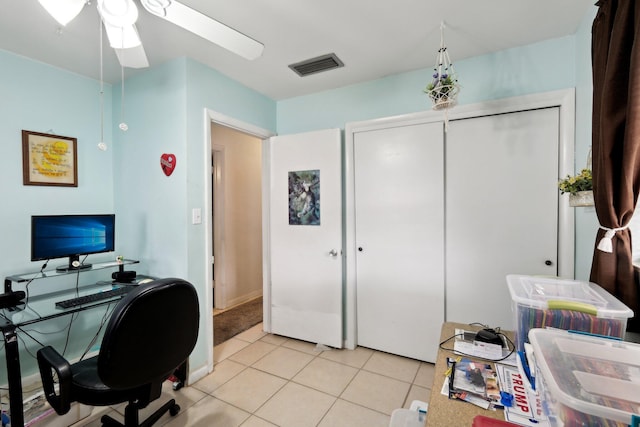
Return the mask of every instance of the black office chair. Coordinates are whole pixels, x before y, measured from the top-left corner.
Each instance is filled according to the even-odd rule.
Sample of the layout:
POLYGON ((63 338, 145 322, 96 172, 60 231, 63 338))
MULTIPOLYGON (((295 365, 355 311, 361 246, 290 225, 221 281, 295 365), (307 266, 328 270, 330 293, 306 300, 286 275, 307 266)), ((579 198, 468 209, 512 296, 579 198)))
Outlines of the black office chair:
POLYGON ((101 418, 103 426, 150 426, 168 411, 173 417, 181 410, 173 398, 140 424, 138 411, 161 396, 162 383, 190 356, 197 340, 199 323, 199 308, 197 294, 193 286, 184 280, 171 278, 158 280, 142 285, 131 291, 117 304, 106 327, 101 347, 97 356, 71 364, 53 348, 48 346, 38 350, 37 358, 47 400, 59 415, 69 412, 72 401, 93 406, 107 406, 126 402, 124 425, 106 415, 101 418), (54 372, 60 385, 57 395, 54 385, 54 372))

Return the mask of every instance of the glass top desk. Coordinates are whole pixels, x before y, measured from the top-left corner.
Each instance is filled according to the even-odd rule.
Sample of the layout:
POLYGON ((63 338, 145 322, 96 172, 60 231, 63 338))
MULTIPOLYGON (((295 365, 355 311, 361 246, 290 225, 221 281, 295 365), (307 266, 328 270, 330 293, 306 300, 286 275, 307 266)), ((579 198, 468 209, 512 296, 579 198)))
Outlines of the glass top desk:
POLYGON ((15 307, 0 309, 0 328, 5 344, 5 355, 7 367, 7 377, 10 400, 11 425, 15 427, 22 427, 24 423, 21 369, 19 356, 18 335, 22 327, 85 311, 91 310, 111 304, 115 305, 124 295, 117 296, 78 306, 64 309, 56 306, 56 302, 84 295, 96 293, 116 287, 137 285, 141 280, 154 278, 138 274, 132 283, 124 284, 108 280, 75 286, 76 274, 81 273, 117 267, 122 271, 124 266, 139 263, 133 260, 125 260, 120 262, 96 263, 89 269, 63 273, 51 271, 13 275, 5 278, 5 292, 11 292, 14 284, 27 284, 34 280, 57 277, 67 275, 74 284, 63 290, 30 297, 15 307))

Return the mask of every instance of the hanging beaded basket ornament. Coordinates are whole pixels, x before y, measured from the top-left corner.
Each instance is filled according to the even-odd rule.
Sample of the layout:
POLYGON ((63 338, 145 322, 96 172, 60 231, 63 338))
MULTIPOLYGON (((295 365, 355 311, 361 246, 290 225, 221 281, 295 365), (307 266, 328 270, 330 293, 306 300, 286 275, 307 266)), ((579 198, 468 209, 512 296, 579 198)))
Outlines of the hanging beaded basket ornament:
POLYGON ((440 29, 441 31, 441 40, 440 47, 437 53, 436 64, 434 67, 433 80, 427 86, 424 91, 432 99, 434 110, 445 110, 456 105, 458 95, 460 87, 457 79, 457 75, 451 62, 444 40, 444 23, 441 23, 440 29))

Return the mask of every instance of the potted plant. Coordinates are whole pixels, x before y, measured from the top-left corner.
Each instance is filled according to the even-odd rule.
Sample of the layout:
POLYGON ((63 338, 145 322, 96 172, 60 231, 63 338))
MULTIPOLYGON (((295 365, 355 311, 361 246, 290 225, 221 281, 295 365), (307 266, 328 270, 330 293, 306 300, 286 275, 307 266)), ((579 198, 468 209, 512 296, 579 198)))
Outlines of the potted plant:
POLYGON ((571 176, 567 175, 565 179, 559 181, 558 186, 561 194, 568 193, 570 194, 569 201, 571 206, 594 206, 593 193, 592 171, 589 169, 582 169, 579 175, 571 176))
POLYGON ((432 100, 434 104, 434 109, 446 108, 454 105, 455 103, 459 88, 457 81, 451 74, 443 73, 441 74, 436 71, 433 75, 433 81, 428 84, 424 91, 432 100))

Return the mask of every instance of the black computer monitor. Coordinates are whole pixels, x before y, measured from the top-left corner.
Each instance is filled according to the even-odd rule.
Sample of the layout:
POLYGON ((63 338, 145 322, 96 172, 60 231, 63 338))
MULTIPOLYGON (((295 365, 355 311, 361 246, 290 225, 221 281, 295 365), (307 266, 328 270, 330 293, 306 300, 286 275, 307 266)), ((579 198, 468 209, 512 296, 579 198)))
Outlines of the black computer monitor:
POLYGON ((88 214, 86 215, 45 215, 31 216, 31 261, 69 257, 68 265, 57 267, 58 271, 78 270, 90 268, 91 264, 79 262, 80 256, 98 253, 115 251, 115 214, 88 214))

